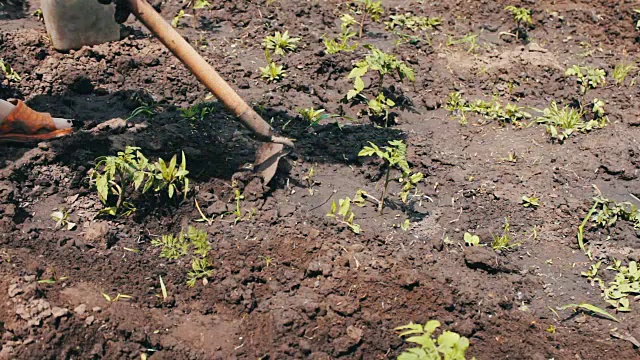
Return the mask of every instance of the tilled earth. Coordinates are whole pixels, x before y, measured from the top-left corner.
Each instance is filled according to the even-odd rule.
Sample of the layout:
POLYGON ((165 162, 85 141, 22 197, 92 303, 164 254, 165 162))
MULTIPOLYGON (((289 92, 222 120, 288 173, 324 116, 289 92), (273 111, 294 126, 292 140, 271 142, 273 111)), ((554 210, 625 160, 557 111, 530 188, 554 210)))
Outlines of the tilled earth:
MULTIPOLYGON (((60 54, 50 48, 43 24, 31 14, 40 4, 13 0, 0 4, 0 57, 23 78, 17 83, 0 75, 0 98, 21 98, 36 109, 76 120, 78 131, 68 138, 32 146, 0 145, 0 329, 1 359, 111 359, 148 357, 154 359, 394 359, 406 346, 392 329, 403 324, 434 319, 471 340, 469 355, 481 359, 640 359, 633 342, 640 338, 638 304, 632 300, 630 313, 617 313, 602 300, 600 289, 579 274, 593 263, 577 248, 576 233, 597 192, 616 201, 636 201, 640 194, 640 122, 634 69, 622 87, 610 77, 615 63, 636 63, 639 37, 631 1, 523 1, 521 5, 532 9, 534 22, 523 42, 501 32, 513 32, 514 23, 504 8, 508 1, 384 2, 385 16, 410 12, 444 19, 427 41, 394 45, 396 38, 379 23, 367 21, 361 43, 372 44, 406 61, 416 72, 416 82, 386 83, 398 104, 394 126, 380 128, 358 114, 362 107, 340 101, 352 85, 347 73, 366 50, 327 56, 321 36, 337 37, 340 16, 350 5, 334 1, 287 2, 225 1, 183 19, 178 29, 280 133, 296 139, 297 147, 285 158, 268 190, 248 184, 240 207, 256 214, 235 224, 231 217, 219 217, 235 207, 231 176, 252 160, 257 144, 160 43, 133 19, 126 23, 121 41, 60 54), (448 93, 459 90, 466 98, 498 99, 541 110, 554 100, 564 104, 578 99, 576 81, 563 75, 573 63, 606 69, 608 84, 588 94, 604 100, 610 121, 606 128, 572 136, 562 144, 551 141, 543 126, 517 127, 477 118, 462 126, 444 107, 448 93), (139 146, 148 157, 166 159, 184 150, 194 189, 183 203, 152 195, 134 198, 138 209, 131 217, 109 218, 98 213, 102 206, 87 177, 97 157, 114 154, 128 145, 139 146), (353 210, 363 231, 358 236, 325 216, 332 202, 362 189, 377 195, 384 175, 378 161, 357 156, 363 145, 401 139, 407 142, 411 167, 427 175, 418 188, 424 195, 407 206, 392 201, 383 216, 371 205, 353 210), (192 288, 185 286, 190 260, 166 261, 150 243, 162 234, 175 234, 191 225, 208 232, 214 275, 192 288), (289 76, 273 85, 261 80, 258 68, 265 65, 262 39, 277 30, 302 38, 297 50, 283 59, 289 76), (485 244, 501 232, 505 217, 509 219, 512 237, 519 245, 505 251, 463 245, 464 232, 477 233, 485 244), (340 114, 341 129, 329 120, 309 129, 295 111, 306 107, 325 108, 327 113, 340 114), (621 322, 555 308, 582 302, 605 308, 621 322), (206 101, 214 111, 198 121, 185 120, 180 109, 206 101), (61 207, 69 211, 76 230, 56 229, 50 213, 61 207), (477 47, 468 52, 469 44, 447 45, 449 39, 472 33, 477 35, 477 47), (135 108, 150 102, 157 104, 155 116, 140 115, 124 122, 135 108), (536 210, 521 206, 521 196, 538 196, 542 203, 536 210), (133 298, 109 303, 101 293, 129 295, 133 298), (212 223, 199 222, 195 199, 212 223), (160 298, 159 275, 167 286, 168 299, 160 298), (305 177, 313 167, 315 174, 311 194, 305 177), (397 227, 408 217, 412 223, 406 232, 397 227), (56 278, 52 285, 37 281, 56 278), (505 161, 511 152, 518 161, 505 161)), ((638 232, 621 221, 610 229, 585 228, 595 259, 639 260, 638 232)), ((170 21, 183 5, 174 0, 160 3, 163 16, 170 21)), ((391 198, 399 189, 394 183, 391 198)))

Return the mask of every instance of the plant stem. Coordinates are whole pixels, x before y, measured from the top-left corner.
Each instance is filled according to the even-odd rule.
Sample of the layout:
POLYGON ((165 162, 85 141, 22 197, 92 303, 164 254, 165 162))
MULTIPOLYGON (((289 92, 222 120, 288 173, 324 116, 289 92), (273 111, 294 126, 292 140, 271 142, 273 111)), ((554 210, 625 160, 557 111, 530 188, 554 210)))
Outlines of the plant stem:
POLYGON ((379 211, 382 216, 384 208, 384 203, 387 195, 389 179, 390 175, 391 166, 389 165, 388 164, 383 191, 382 196, 379 203, 379 211))
POLYGON ((366 5, 363 5, 363 14, 360 22, 359 37, 361 39, 363 34, 363 30, 364 22, 366 18, 366 5))

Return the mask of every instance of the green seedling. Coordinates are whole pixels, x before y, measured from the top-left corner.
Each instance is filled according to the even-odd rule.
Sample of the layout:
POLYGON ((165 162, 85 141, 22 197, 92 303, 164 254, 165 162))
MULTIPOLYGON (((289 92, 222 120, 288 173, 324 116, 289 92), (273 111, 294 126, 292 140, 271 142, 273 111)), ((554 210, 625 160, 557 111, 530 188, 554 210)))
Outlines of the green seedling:
POLYGON ((276 31, 274 35, 265 37, 263 44, 265 48, 271 51, 276 55, 285 56, 287 52, 293 52, 297 47, 297 43, 302 39, 298 37, 290 37, 288 31, 286 31, 283 33, 276 31))
POLYGON ((620 86, 623 84, 626 78, 631 71, 635 69, 635 66, 632 64, 619 63, 617 64, 616 64, 612 74, 612 76, 616 82, 617 85, 620 86))
POLYGON ((508 152, 507 156, 501 159, 502 161, 511 163, 515 163, 518 161, 518 157, 516 153, 512 151, 511 151, 509 152, 508 152))
POLYGON ((0 59, 0 70, 2 70, 7 80, 17 82, 21 81, 21 79, 20 75, 13 70, 12 67, 1 58, 0 59))
POLYGON ((192 122, 203 122, 208 115, 214 112, 214 106, 206 103, 199 104, 195 104, 187 108, 183 109, 179 109, 182 118, 192 122))
POLYGON ((267 268, 271 266, 274 260, 272 257, 268 256, 260 256, 260 259, 264 260, 265 264, 265 268, 267 268))
POLYGON ((499 251, 507 250, 520 245, 520 243, 512 243, 512 239, 510 233, 510 224, 508 218, 505 218, 503 227, 503 231, 502 235, 498 236, 493 236, 493 241, 491 245, 494 250, 499 251))
POLYGON ((384 121, 385 127, 388 127, 389 111, 396 105, 394 101, 385 97, 384 93, 379 93, 376 98, 371 99, 367 101, 368 108, 368 112, 369 116, 377 122, 379 122, 375 120, 380 119, 384 121))
MULTIPOLYGON (((536 122, 545 125, 548 132, 552 138, 562 142, 574 133, 578 132, 585 133, 595 129, 600 129, 605 127, 608 121, 606 116, 584 121, 584 113, 582 110, 571 108, 568 105, 563 108, 559 108, 556 103, 552 101, 549 108, 544 109, 542 115, 536 119, 536 122)), ((598 116, 598 113, 593 114, 598 116)))
POLYGON ((192 243, 194 248, 193 253, 201 257, 206 257, 212 248, 207 239, 207 233, 194 227, 189 226, 187 232, 187 237, 192 243))
POLYGON ((177 237, 172 234, 163 235, 158 239, 152 240, 151 245, 158 247, 162 247, 160 257, 166 258, 171 260, 175 260, 187 255, 189 251, 190 245, 187 241, 182 231, 177 237))
POLYGON ((516 24, 516 33, 515 35, 516 39, 519 39, 519 34, 526 31, 525 27, 532 24, 531 11, 527 9, 514 6, 508 6, 504 9, 511 13, 516 24))
POLYGON ((469 347, 469 340, 452 331, 444 331, 436 338, 434 338, 434 333, 442 324, 436 320, 429 320, 424 326, 419 324, 410 323, 406 325, 395 328, 394 330, 399 332, 400 337, 410 336, 404 340, 420 346, 411 348, 404 351, 398 356, 397 360, 438 360, 442 359, 451 360, 465 360, 466 351, 469 347))
POLYGON ((68 230, 72 230, 76 227, 76 223, 69 221, 70 217, 70 213, 63 208, 59 209, 55 209, 50 215, 56 223, 55 227, 56 229, 61 228, 65 228, 68 230))
POLYGON ((470 234, 472 233, 465 232, 464 237, 465 244, 468 246, 481 246, 479 236, 475 235, 470 234))
POLYGON ((180 21, 186 16, 190 16, 186 14, 185 13, 183 9, 181 9, 174 17, 171 22, 171 26, 175 28, 177 28, 180 23, 180 21))
POLYGON ((405 34, 400 30, 408 30, 414 33, 424 32, 425 37, 428 44, 431 45, 431 39, 427 31, 436 27, 442 23, 441 19, 436 17, 432 18, 424 16, 415 16, 410 13, 403 14, 390 16, 391 21, 385 22, 385 29, 400 37, 400 40, 395 45, 403 41, 415 44, 420 40, 419 36, 405 34))
POLYGON ((325 216, 334 218, 337 222, 344 225, 356 234, 360 234, 361 230, 360 225, 354 223, 355 213, 351 209, 351 197, 347 197, 339 200, 337 205, 335 201, 332 201, 331 206, 330 212, 325 216))
POLYGON ((521 199, 523 207, 528 208, 534 208, 534 209, 540 206, 540 201, 538 197, 533 196, 529 197, 530 196, 523 195, 521 199))
POLYGON ((351 15, 347 14, 343 14, 340 18, 341 22, 341 32, 340 36, 336 39, 330 39, 323 35, 323 42, 325 46, 325 52, 328 54, 334 54, 342 51, 349 52, 353 51, 357 48, 357 44, 354 43, 352 44, 349 43, 350 39, 356 35, 356 33, 352 31, 352 26, 357 23, 355 19, 351 15))
POLYGON ((329 117, 331 115, 323 113, 327 110, 323 109, 304 108, 297 111, 301 116, 304 121, 309 123, 309 126, 312 127, 318 125, 320 121, 321 121, 329 117))
POLYGON ((143 194, 150 190, 157 193, 167 188, 168 195, 171 199, 176 191, 182 192, 185 199, 189 188, 189 179, 185 176, 189 173, 186 169, 186 160, 183 152, 181 165, 177 165, 177 156, 173 156, 168 165, 162 158, 153 164, 140 152, 138 147, 127 146, 124 151, 118 152, 117 156, 106 156, 98 158, 95 166, 90 175, 90 183, 96 187, 100 201, 105 205, 110 204, 110 197, 117 196, 116 204, 106 207, 100 212, 115 216, 121 214, 126 216, 135 211, 135 206, 127 200, 131 193, 140 190, 143 194))
POLYGON ((36 17, 37 20, 42 22, 44 19, 43 13, 41 8, 37 8, 31 15, 35 17, 36 17))
POLYGON ((414 71, 405 63, 393 55, 388 54, 370 45, 364 46, 370 51, 364 59, 357 61, 347 78, 354 79, 354 87, 346 95, 347 100, 353 99, 363 91, 364 87, 364 82, 361 78, 370 70, 378 73, 378 93, 382 93, 384 77, 387 75, 393 76, 394 74, 398 75, 400 81, 406 78, 411 81, 415 81, 414 71))
POLYGON ((581 276, 587 277, 589 280, 593 280, 597 275, 599 270, 602 263, 602 261, 600 261, 590 266, 589 270, 582 272, 581 271, 581 276))
POLYGON ((409 230, 411 223, 409 219, 405 219, 405 221, 401 224, 400 225, 400 229, 404 231, 405 231, 409 230))
POLYGON ((378 210, 382 215, 384 208, 384 204, 387 198, 388 188, 391 178, 391 169, 396 167, 401 173, 399 179, 403 186, 401 194, 401 200, 405 203, 407 202, 409 193, 416 184, 422 180, 423 176, 422 172, 412 173, 406 158, 407 152, 407 146, 403 141, 398 140, 388 142, 389 146, 381 148, 369 141, 370 146, 366 146, 359 152, 358 156, 376 156, 383 161, 386 171, 382 194, 380 199, 377 199, 378 205, 378 210))
POLYGON ((575 76, 578 84, 580 87, 580 93, 583 97, 588 90, 596 88, 605 84, 606 80, 606 74, 604 70, 587 66, 588 67, 577 66, 579 65, 573 65, 565 71, 565 76, 575 76))
POLYGON ((357 13, 361 14, 361 17, 359 25, 359 38, 362 38, 365 21, 368 15, 371 19, 371 20, 376 22, 379 21, 381 16, 384 12, 381 1, 367 0, 356 0, 356 4, 357 3, 361 4, 359 9, 357 13))
POLYGON ((619 320, 614 316, 610 314, 606 311, 596 306, 586 303, 582 303, 578 304, 569 304, 556 309, 561 310, 571 309, 575 311, 585 311, 591 313, 596 314, 600 316, 614 321, 619 323, 619 320))
POLYGON ((259 68, 261 72, 261 77, 265 79, 270 82, 275 82, 280 80, 287 76, 287 74, 282 65, 279 65, 272 61, 269 61, 266 67, 261 67, 259 68))
POLYGON ((160 277, 159 275, 159 279, 161 288, 161 293, 163 301, 166 301, 168 294, 167 289, 164 282, 161 275, 160 277))
POLYGON ((470 33, 468 34, 457 39, 456 39, 452 36, 448 36, 446 44, 448 46, 452 46, 462 44, 468 44, 469 48, 467 49, 467 53, 470 53, 474 51, 477 47, 477 42, 478 34, 474 34, 470 33))
POLYGON ((627 296, 640 294, 640 272, 636 261, 630 261, 627 266, 621 265, 621 261, 617 261, 613 267, 609 267, 606 269, 615 269, 617 272, 613 281, 609 282, 609 288, 602 287, 606 302, 615 308, 620 312, 626 312, 630 311, 630 302, 627 296))
POLYGON ((448 95, 445 107, 445 109, 458 116, 461 123, 467 123, 466 114, 468 112, 479 115, 491 120, 496 120, 505 123, 509 122, 517 126, 523 126, 522 122, 531 117, 530 113, 526 112, 524 107, 513 104, 502 105, 495 98, 490 102, 479 99, 469 103, 459 92, 453 92, 448 95))
POLYGON ((111 296, 106 293, 102 293, 103 297, 109 302, 117 302, 122 299, 127 300, 132 298, 132 296, 118 293, 115 297, 112 298, 111 296))
POLYGON ((66 276, 58 277, 58 276, 54 267, 52 266, 50 270, 52 275, 51 274, 51 278, 47 279, 42 279, 37 281, 38 284, 54 284, 57 282, 65 280, 69 278, 66 276))
POLYGON ((156 113, 153 107, 151 106, 143 105, 133 110, 131 114, 126 118, 126 121, 129 121, 138 116, 143 115, 141 116, 151 117, 155 115, 156 113))
POLYGON ((618 220, 621 220, 631 222, 636 230, 640 230, 640 212, 637 206, 629 202, 624 202, 618 203, 602 197, 593 199, 595 200, 594 206, 596 206, 593 217, 591 219, 596 225, 605 228, 614 226, 618 220))
POLYGON ((193 258, 191 266, 192 270, 187 275, 187 283, 188 287, 194 287, 198 279, 202 279, 203 285, 207 285, 209 277, 213 274, 212 266, 209 262, 207 258, 193 258))
POLYGON ((305 181, 307 185, 307 189, 311 195, 315 194, 314 193, 313 186, 317 184, 317 183, 314 179, 315 174, 315 170, 314 167, 311 167, 308 172, 306 176, 303 177, 303 181, 305 181))

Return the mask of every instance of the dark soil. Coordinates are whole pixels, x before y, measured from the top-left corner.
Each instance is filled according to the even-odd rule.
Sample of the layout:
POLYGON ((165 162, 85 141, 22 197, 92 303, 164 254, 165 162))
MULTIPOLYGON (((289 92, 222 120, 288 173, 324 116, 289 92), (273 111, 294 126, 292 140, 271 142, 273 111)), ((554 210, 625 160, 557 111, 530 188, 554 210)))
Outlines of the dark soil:
MULTIPOLYGON (((602 300, 601 291, 579 274, 593 263, 577 248, 576 230, 593 202, 594 184, 608 199, 637 202, 640 192, 639 90, 633 70, 622 87, 610 77, 615 63, 634 63, 639 48, 632 1, 523 1, 521 5, 533 9, 533 22, 524 41, 499 34, 515 28, 502 1, 383 2, 387 15, 410 12, 444 19, 427 43, 393 45, 397 37, 384 30, 384 24, 367 22, 361 43, 371 43, 407 62, 416 71, 416 83, 385 80, 386 91, 398 102, 394 126, 382 129, 357 113, 364 107, 341 102, 351 84, 347 73, 366 50, 326 56, 321 35, 337 36, 340 16, 349 6, 341 2, 224 1, 198 13, 197 24, 185 16, 179 30, 279 132, 296 140, 297 148, 284 159, 268 191, 246 185, 242 209, 256 209, 252 218, 236 223, 220 214, 233 209, 232 175, 253 159, 257 145, 220 105, 207 99, 208 91, 137 22, 130 18, 121 41, 59 54, 49 46, 43 24, 31 14, 38 5, 11 0, 0 5, 0 57, 22 76, 21 82, 9 82, 0 72, 0 98, 21 98, 35 109, 75 119, 79 131, 67 138, 33 146, 1 145, 0 160, 0 359, 139 359, 143 353, 152 359, 394 359, 406 346, 392 329, 403 324, 434 319, 471 340, 470 355, 480 359, 640 359, 633 343, 610 336, 611 330, 640 339, 638 303, 632 300, 631 313, 617 313, 620 324, 588 314, 549 310, 571 303, 587 302, 616 313, 602 300), (562 74, 573 63, 606 69, 609 83, 587 95, 605 100, 610 122, 606 128, 572 136, 563 144, 551 141, 543 126, 520 128, 478 118, 462 126, 443 107, 449 92, 459 91, 469 99, 497 97, 500 101, 544 109, 552 99, 564 104, 578 99, 576 82, 562 74), (193 189, 185 202, 150 196, 135 199, 139 210, 130 217, 109 218, 97 213, 103 207, 87 178, 98 156, 113 155, 128 145, 137 146, 152 160, 185 151, 193 189), (407 141, 411 167, 427 176, 418 189, 426 195, 406 206, 395 200, 398 187, 394 182, 387 211, 380 216, 372 205, 354 209, 363 231, 358 236, 325 216, 332 200, 354 195, 358 188, 378 195, 383 176, 379 161, 356 156, 369 140, 380 145, 397 138, 407 141), (159 235, 179 232, 190 224, 209 232, 214 276, 190 289, 185 285, 191 259, 166 261, 150 243, 159 235), (261 80, 258 68, 265 65, 262 38, 284 29, 302 38, 298 49, 284 60, 289 76, 274 85, 261 80), (502 231, 505 216, 510 220, 512 238, 522 244, 506 251, 464 246, 463 233, 477 233, 485 244, 502 231), (329 120, 311 129, 298 117, 297 108, 325 108, 327 113, 344 115, 341 129, 329 120), (179 109, 207 101, 215 110, 200 121, 187 121, 179 109), (55 208, 67 208, 77 230, 57 230, 50 215, 55 208), (448 35, 457 38, 469 33, 479 34, 476 49, 469 53, 465 44, 446 46, 448 35), (124 122, 135 108, 152 102, 158 105, 154 117, 139 116, 124 122), (539 209, 523 208, 520 196, 534 194, 542 200, 539 209), (101 293, 130 295, 133 299, 108 302, 101 293), (313 166, 316 174, 311 196, 304 178, 313 166), (194 199, 214 223, 200 223, 194 199), (168 287, 168 299, 160 299, 159 275, 168 287), (53 275, 67 278, 50 285, 36 282, 53 275), (412 226, 405 233, 396 226, 409 217, 412 226), (504 161, 510 151, 518 155, 515 163, 504 161)), ((639 234, 622 221, 610 230, 587 228, 595 259, 640 259, 639 234)), ((170 20, 181 7, 177 0, 163 2, 162 15, 170 20)))

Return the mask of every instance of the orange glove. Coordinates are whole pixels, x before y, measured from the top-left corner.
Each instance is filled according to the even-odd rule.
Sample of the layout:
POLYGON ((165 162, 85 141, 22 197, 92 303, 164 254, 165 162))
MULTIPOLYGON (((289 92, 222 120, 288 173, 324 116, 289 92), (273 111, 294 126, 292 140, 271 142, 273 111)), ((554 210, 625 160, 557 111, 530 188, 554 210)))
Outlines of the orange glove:
POLYGON ((0 141, 5 140, 20 142, 26 142, 36 140, 46 140, 70 134, 74 131, 70 126, 70 120, 67 128, 59 129, 50 114, 38 112, 30 108, 22 101, 18 100, 16 106, 5 120, 0 123, 0 141))

